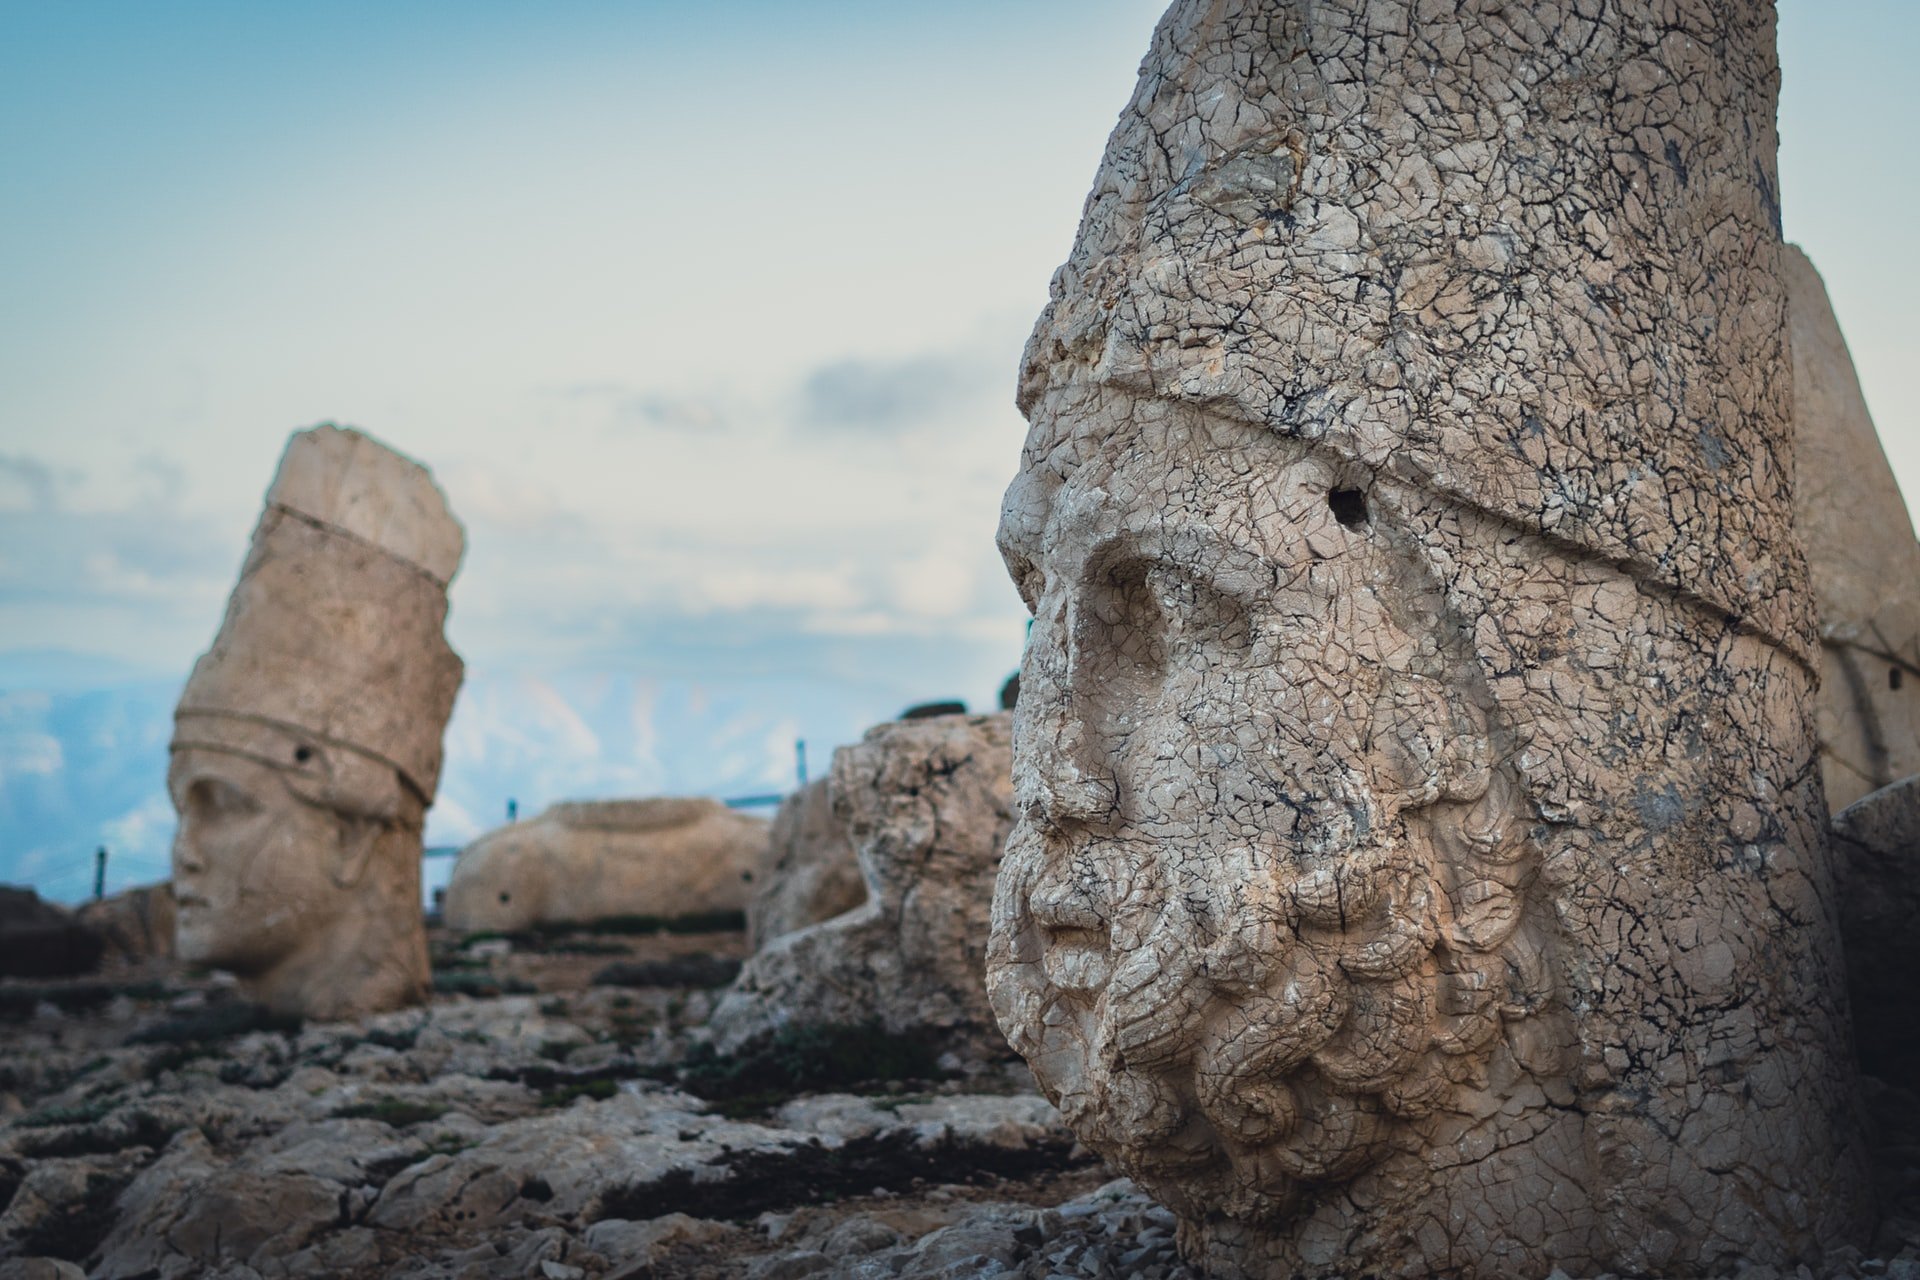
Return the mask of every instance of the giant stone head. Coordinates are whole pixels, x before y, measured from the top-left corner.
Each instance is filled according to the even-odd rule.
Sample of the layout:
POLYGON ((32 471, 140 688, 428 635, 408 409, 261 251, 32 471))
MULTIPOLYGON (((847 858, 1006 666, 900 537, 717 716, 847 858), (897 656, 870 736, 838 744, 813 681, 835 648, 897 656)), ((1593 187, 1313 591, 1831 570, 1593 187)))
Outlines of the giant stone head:
POLYGON ((1748 1259, 1811 1260, 1862 1212, 1830 884, 1806 711, 1814 664, 1803 564, 1792 536, 1781 293, 1772 212, 1772 25, 1757 8, 1655 21, 1632 6, 1387 6, 1352 0, 1181 1, 1164 18, 1028 351, 1020 398, 1032 429, 1001 518, 1002 553, 1034 616, 1015 723, 1016 822, 997 888, 988 986, 1004 1029, 1082 1136, 1177 1210, 1186 1247, 1223 1275, 1686 1271, 1748 1259))
POLYGON ((439 778, 442 734, 463 669, 443 637, 447 584, 459 562, 464 537, 425 470, 357 432, 322 426, 291 438, 217 638, 196 665, 176 710, 169 789, 180 818, 172 856, 178 954, 185 961, 231 970, 249 981, 253 993, 275 1007, 313 1017, 344 1017, 423 999, 428 979, 419 885, 422 823, 439 778))

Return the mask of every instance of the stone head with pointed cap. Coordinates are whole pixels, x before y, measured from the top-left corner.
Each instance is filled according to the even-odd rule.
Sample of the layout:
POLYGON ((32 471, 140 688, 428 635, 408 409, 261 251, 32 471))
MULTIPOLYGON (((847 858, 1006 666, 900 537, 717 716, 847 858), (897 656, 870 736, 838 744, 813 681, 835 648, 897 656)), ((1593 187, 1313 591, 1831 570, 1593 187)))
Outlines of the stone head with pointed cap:
POLYGON ((172 859, 181 959, 238 972, 265 1003, 309 1017, 342 1017, 424 999, 428 981, 419 884, 422 825, 439 780, 442 737, 464 669, 443 635, 448 585, 463 553, 464 535, 426 469, 356 431, 323 425, 290 438, 219 633, 192 671, 176 711, 168 787, 180 818, 172 859))
POLYGON ((1791 442, 1774 203, 1772 26, 1769 6, 1382 4, 1366 0, 1177 0, 1160 23, 1026 357, 1019 396, 1031 430, 999 527, 1005 561, 1034 615, 1013 733, 1017 818, 997 885, 987 984, 1003 1028, 1082 1137, 1177 1210, 1186 1248, 1228 1276, 1710 1272, 1734 1259, 1805 1262, 1857 1223, 1862 1208, 1831 887, 1807 717, 1815 654, 1804 564, 1792 531, 1791 442))

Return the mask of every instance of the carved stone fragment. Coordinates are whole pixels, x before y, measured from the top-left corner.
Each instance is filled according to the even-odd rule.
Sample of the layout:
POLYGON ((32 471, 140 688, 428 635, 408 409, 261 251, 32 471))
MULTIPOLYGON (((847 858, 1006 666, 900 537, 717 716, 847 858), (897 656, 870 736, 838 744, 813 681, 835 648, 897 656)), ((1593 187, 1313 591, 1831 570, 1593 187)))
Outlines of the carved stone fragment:
POLYGON ((420 895, 421 834, 441 767, 441 738, 462 677, 462 664, 445 641, 446 589, 463 551, 464 537, 427 470, 356 431, 322 425, 290 439, 218 635, 196 664, 176 708, 169 788, 181 820, 172 851, 177 950, 181 961, 232 970, 248 981, 252 995, 277 1009, 322 1019, 355 1016, 419 1001, 430 985, 420 895))
POLYGON ((1771 6, 1383 5, 1357 0, 1179 0, 1162 21, 1028 350, 1019 399, 1032 428, 1002 514, 1001 550, 1035 618, 1015 714, 1016 822, 997 886, 987 982, 1001 1026, 1082 1137, 1175 1209, 1185 1249, 1219 1276, 1689 1274, 1815 1259, 1868 1212, 1845 1040, 1846 1006, 1811 722, 1818 644, 1792 511, 1790 385, 1775 206, 1771 6))
POLYGON ((444 910, 447 926, 458 931, 519 930, 545 923, 583 922, 625 915, 667 919, 742 911, 753 888, 752 878, 766 855, 768 822, 733 811, 717 800, 695 797, 661 797, 631 800, 567 802, 553 805, 536 817, 489 832, 461 852, 449 880, 444 910))
POLYGON ((1817 708, 1822 772, 1830 810, 1836 814, 1869 793, 1920 771, 1920 551, 1905 503, 1871 420, 1844 337, 1816 268, 1798 247, 1786 246, 1781 257, 1788 297, 1794 381, 1796 519, 1810 566, 1820 626, 1823 680, 1817 708))
POLYGON ((869 730, 862 742, 836 750, 829 782, 833 813, 854 845, 865 884, 866 902, 832 919, 771 939, 751 958, 711 1019, 717 1043, 736 1048, 787 1025, 879 1023, 887 1032, 926 1036, 940 1048, 970 1059, 1005 1057, 1006 1046, 987 1003, 982 974, 994 880, 1011 820, 1010 716, 949 716, 884 724, 869 730))

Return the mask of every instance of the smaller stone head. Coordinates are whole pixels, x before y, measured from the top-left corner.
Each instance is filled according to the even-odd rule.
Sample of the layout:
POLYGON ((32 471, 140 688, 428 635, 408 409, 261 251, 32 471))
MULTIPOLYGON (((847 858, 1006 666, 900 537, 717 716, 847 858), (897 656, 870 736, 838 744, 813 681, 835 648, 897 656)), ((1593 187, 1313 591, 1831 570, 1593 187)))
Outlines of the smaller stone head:
POLYGON ((440 773, 441 738, 463 670, 443 636, 447 583, 458 563, 464 538, 425 469, 356 432, 325 426, 292 437, 218 637, 193 670, 176 712, 168 790, 180 818, 172 855, 180 959, 236 972, 269 1004, 308 1016, 344 1016, 409 1003, 425 995, 427 972, 418 887, 422 824, 440 773))

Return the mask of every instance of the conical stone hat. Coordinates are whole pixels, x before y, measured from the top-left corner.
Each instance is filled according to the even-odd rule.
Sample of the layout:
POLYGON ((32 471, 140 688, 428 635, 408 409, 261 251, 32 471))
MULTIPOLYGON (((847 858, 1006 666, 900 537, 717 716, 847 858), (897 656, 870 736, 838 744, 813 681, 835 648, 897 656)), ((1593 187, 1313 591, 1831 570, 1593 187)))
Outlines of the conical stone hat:
POLYGON ((284 768, 297 778, 322 767, 326 776, 312 779, 320 798, 343 807, 382 811, 380 773, 367 764, 388 765, 427 804, 437 789, 444 731, 464 669, 445 639, 446 589, 462 555, 465 536, 427 470, 353 429, 321 426, 290 438, 219 633, 192 671, 177 709, 174 745, 233 751, 284 768))
POLYGON ((1351 6, 1227 0, 1176 4, 1159 26, 1132 99, 1111 136, 1072 251, 1028 348, 1020 399, 1025 412, 1085 381, 1186 401, 1321 445, 1338 457, 1587 552, 1708 604, 1810 659, 1816 648, 1804 563, 1792 536, 1790 389, 1783 349, 1773 102, 1776 74, 1757 82, 1720 74, 1712 60, 1771 40, 1771 8, 1733 5, 1718 19, 1727 46, 1671 39, 1659 58, 1589 47, 1595 22, 1534 20, 1523 5, 1486 22, 1412 23, 1387 21, 1356 35, 1351 6))

